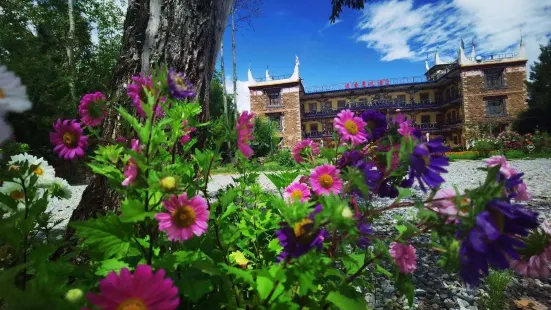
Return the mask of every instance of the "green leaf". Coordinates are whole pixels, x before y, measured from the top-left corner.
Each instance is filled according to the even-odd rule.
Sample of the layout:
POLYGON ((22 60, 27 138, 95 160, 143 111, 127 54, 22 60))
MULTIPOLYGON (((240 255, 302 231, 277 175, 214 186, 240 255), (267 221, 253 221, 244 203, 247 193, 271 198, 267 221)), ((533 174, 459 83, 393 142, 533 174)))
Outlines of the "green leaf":
POLYGON ((100 262, 101 265, 96 269, 95 274, 95 275, 99 276, 104 277, 108 274, 113 271, 117 271, 117 272, 124 268, 129 268, 129 265, 125 262, 121 261, 117 259, 108 259, 100 262))
POLYGON ((313 283, 316 279, 315 275, 310 272, 301 272, 299 275, 299 293, 298 291, 299 296, 305 296, 307 295, 309 291, 315 292, 317 290, 317 286, 313 283))
POLYGON ((352 254, 347 257, 343 257, 342 261, 346 269, 348 274, 352 274, 358 271, 359 268, 363 265, 364 261, 364 256, 366 256, 363 253, 359 254, 352 254))
POLYGON ((70 225, 77 230, 77 234, 82 238, 84 238, 83 244, 86 246, 93 247, 97 250, 104 253, 104 258, 119 257, 124 257, 129 248, 133 228, 131 224, 122 223, 116 215, 111 213, 107 215, 96 219, 91 219, 85 222, 75 222, 70 225))
POLYGON ((338 292, 330 292, 328 296, 327 295, 327 300, 334 304, 336 307, 342 310, 364 310, 368 309, 363 298, 356 300, 354 300, 343 295, 338 292))
POLYGON ((230 204, 226 209, 220 218, 220 220, 223 220, 233 214, 238 210, 239 210, 239 206, 232 204, 230 204))
POLYGON ((251 285, 254 285, 254 279, 251 271, 249 270, 237 268, 232 266, 228 266, 224 264, 220 264, 220 267, 224 268, 228 274, 234 275, 237 279, 243 280, 246 284, 247 283, 251 285))
POLYGON ((411 189, 412 188, 407 188, 397 187, 399 193, 397 198, 396 199, 393 203, 394 204, 399 203, 402 199, 410 197, 413 193, 411 189))
POLYGON ((386 276, 390 278, 392 278, 392 273, 391 273, 387 270, 386 269, 379 265, 377 265, 376 270, 378 272, 385 275, 386 276))
POLYGON ((142 221, 146 218, 154 218, 155 212, 145 212, 145 206, 143 202, 139 200, 126 199, 122 204, 121 209, 122 214, 120 217, 121 222, 128 223, 133 223, 142 221))
POLYGON ((211 280, 207 279, 193 279, 193 281, 190 281, 186 279, 186 280, 180 282, 181 291, 185 297, 193 302, 200 300, 204 295, 212 291, 214 287, 211 280))
POLYGON ((138 135, 139 139, 142 141, 147 141, 148 139, 148 131, 146 127, 142 127, 142 126, 138 120, 133 116, 128 113, 125 108, 118 106, 120 107, 115 107, 115 108, 120 114, 123 118, 134 130, 138 135))
POLYGON ((257 277, 256 283, 257 285, 257 290, 261 299, 263 300, 267 299, 270 294, 273 290, 272 296, 270 297, 270 301, 274 300, 284 291, 284 287, 282 284, 286 281, 285 273, 281 265, 272 265, 270 270, 265 269, 261 270, 257 277))
POLYGON ((395 281, 395 284, 398 290, 404 294, 407 298, 410 307, 413 303, 414 293, 414 286, 413 284, 411 275, 406 275, 399 273, 398 272, 398 276, 395 281))

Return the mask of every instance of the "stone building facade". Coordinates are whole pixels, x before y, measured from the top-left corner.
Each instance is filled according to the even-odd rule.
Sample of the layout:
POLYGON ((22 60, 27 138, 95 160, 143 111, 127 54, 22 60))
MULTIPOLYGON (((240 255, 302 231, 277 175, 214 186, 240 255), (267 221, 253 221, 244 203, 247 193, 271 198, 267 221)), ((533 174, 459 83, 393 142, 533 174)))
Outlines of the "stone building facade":
POLYGON ((512 123, 518 114, 527 108, 526 97, 526 51, 522 39, 517 53, 503 54, 482 57, 475 54, 474 43, 471 47, 470 57, 466 57, 463 41, 459 47, 457 59, 449 63, 443 62, 436 51, 433 64, 430 68, 426 61, 425 76, 396 79, 384 79, 372 81, 359 81, 321 87, 305 88, 299 74, 299 64, 297 56, 293 75, 280 77, 270 76, 268 69, 264 78, 258 79, 253 78, 250 68, 248 76, 251 110, 256 115, 264 115, 277 123, 282 135, 282 146, 291 147, 302 139, 308 138, 329 142, 334 131, 333 119, 342 109, 350 109, 358 114, 369 109, 375 109, 386 115, 389 120, 398 113, 404 113, 426 136, 433 137, 441 136, 449 145, 463 145, 480 135, 482 130, 497 132, 504 130, 512 123))

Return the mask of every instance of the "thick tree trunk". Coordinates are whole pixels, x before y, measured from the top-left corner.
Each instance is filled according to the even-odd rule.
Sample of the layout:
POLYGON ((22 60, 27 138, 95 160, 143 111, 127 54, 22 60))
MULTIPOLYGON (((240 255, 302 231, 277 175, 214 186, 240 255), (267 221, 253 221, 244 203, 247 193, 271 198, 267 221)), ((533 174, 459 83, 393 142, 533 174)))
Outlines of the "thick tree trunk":
MULTIPOLYGON (((126 96, 126 85, 132 76, 142 72, 149 73, 152 67, 158 64, 165 63, 170 67, 185 73, 195 86, 198 100, 202 103, 203 108, 202 119, 207 120, 209 116, 209 100, 210 84, 221 40, 233 0, 129 0, 124 29, 121 55, 119 59, 110 85, 112 102, 122 102, 129 107, 130 102, 126 96)), ((109 211, 116 211, 121 202, 119 196, 109 189, 105 177, 94 176, 83 194, 82 200, 72 215, 71 221, 84 220, 109 211)), ((116 113, 110 113, 103 126, 103 136, 107 139, 115 139, 121 135, 120 119, 116 113)), ((65 238, 70 238, 74 232, 69 228, 65 238)))

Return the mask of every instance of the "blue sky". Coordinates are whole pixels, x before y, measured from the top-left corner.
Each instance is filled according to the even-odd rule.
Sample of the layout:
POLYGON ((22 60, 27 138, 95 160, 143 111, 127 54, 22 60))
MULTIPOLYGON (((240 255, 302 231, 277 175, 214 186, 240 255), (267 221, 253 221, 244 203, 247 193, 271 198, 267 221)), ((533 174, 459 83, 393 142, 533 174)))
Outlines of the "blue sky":
MULTIPOLYGON (((345 8, 337 23, 330 25, 328 20, 331 10, 330 0, 264 0, 261 10, 261 16, 252 21, 252 29, 243 24, 236 38, 238 79, 240 86, 238 90, 240 108, 247 108, 248 101, 246 82, 249 63, 255 77, 264 77, 267 65, 272 75, 292 74, 296 54, 300 59, 300 75, 306 87, 348 82, 423 75, 425 66, 424 61, 429 54, 429 66, 438 45, 442 59, 451 61, 456 57, 460 39, 464 38, 469 54, 471 39, 475 42, 477 56, 502 52, 517 52, 521 33, 525 38, 530 62, 537 58, 540 44, 544 44, 551 36, 551 0, 459 0, 421 1, 411 0, 369 1, 361 12, 345 8)), ((229 30, 224 34, 226 77, 231 77, 231 34, 229 30)))

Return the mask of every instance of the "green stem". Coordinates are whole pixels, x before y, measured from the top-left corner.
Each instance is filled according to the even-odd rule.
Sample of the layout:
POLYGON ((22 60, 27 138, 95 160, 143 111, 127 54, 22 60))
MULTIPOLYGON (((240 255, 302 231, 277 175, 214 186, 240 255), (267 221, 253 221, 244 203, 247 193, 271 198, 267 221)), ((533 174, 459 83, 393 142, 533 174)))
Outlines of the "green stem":
MULTIPOLYGON (((27 289, 26 288, 27 278, 27 266, 26 268, 27 260, 28 236, 28 232, 24 231, 23 250, 23 263, 25 266, 23 270, 23 290, 27 289)), ((27 189, 25 185, 25 180, 24 178, 20 178, 21 180, 21 184, 23 191, 25 202, 24 219, 26 223, 26 221, 28 217, 29 209, 28 207, 29 205, 27 189)))

